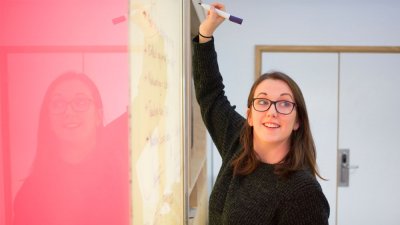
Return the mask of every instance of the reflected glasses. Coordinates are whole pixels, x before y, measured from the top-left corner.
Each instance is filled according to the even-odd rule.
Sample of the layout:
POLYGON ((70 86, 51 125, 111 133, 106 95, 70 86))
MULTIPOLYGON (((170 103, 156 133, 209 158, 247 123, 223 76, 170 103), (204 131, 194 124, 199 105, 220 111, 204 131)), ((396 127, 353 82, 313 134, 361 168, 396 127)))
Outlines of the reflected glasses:
POLYGON ((277 112, 281 114, 287 115, 291 113, 293 110, 296 104, 292 102, 286 100, 272 101, 268 99, 264 98, 253 98, 252 104, 253 102, 253 107, 256 111, 263 112, 267 111, 271 106, 272 105, 274 105, 277 112))
POLYGON ((71 100, 67 101, 61 98, 57 98, 50 101, 49 108, 49 112, 52 114, 57 115, 65 113, 66 110, 69 104, 72 108, 75 112, 84 112, 88 110, 92 102, 93 101, 89 98, 85 97, 76 97, 71 100))

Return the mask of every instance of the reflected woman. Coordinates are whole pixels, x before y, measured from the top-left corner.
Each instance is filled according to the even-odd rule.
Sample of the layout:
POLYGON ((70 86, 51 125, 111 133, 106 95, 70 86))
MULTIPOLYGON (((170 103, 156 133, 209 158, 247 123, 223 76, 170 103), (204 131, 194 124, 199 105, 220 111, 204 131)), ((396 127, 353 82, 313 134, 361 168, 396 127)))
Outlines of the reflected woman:
POLYGON ((38 137, 36 157, 33 163, 31 173, 25 181, 16 197, 14 207, 15 211, 14 224, 45 225, 123 224, 129 224, 129 184, 127 164, 128 159, 124 157, 125 150, 113 145, 114 141, 106 138, 108 133, 103 124, 103 106, 99 91, 93 81, 86 75, 73 72, 68 72, 58 77, 52 82, 47 90, 42 104, 39 121, 38 137))

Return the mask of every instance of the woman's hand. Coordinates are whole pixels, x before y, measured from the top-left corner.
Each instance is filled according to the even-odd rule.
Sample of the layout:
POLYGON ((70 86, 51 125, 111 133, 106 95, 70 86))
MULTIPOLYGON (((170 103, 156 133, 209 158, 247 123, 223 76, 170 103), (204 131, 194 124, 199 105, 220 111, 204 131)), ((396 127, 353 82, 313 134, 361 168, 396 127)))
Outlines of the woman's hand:
POLYGON ((225 6, 222 4, 217 2, 215 3, 210 4, 211 7, 205 20, 200 24, 199 29, 199 34, 200 32, 199 39, 199 43, 203 43, 211 40, 211 38, 207 38, 200 36, 202 35, 207 37, 212 37, 214 32, 217 28, 225 19, 217 14, 215 10, 216 9, 218 9, 222 11, 225 11, 225 6))

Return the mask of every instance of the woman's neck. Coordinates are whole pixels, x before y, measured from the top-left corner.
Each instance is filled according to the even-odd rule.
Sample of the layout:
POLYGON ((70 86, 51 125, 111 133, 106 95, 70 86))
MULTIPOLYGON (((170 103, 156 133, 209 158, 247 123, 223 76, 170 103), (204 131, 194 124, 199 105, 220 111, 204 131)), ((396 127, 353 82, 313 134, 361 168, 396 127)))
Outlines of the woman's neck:
POLYGON ((96 143, 95 139, 91 141, 68 143, 65 142, 60 144, 60 155, 63 160, 69 163, 73 164, 78 163, 86 159, 95 149, 96 143))
POLYGON ((253 140, 253 144, 254 150, 258 156, 260 161, 265 163, 272 164, 276 164, 281 162, 287 154, 289 151, 289 142, 287 141, 275 143, 261 143, 253 140))

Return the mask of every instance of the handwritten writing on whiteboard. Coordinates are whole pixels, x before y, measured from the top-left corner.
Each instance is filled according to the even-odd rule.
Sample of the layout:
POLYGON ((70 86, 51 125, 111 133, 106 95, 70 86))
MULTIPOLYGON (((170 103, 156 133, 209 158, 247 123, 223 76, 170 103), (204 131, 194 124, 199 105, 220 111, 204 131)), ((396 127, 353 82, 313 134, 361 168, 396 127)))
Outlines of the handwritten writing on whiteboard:
MULTIPOLYGON (((147 37, 152 37, 153 35, 157 35, 163 38, 164 42, 169 46, 176 49, 176 38, 172 38, 169 34, 172 32, 167 31, 162 27, 161 22, 169 23, 171 21, 165 20, 167 19, 160 16, 156 19, 154 15, 160 15, 157 11, 157 5, 160 5, 159 2, 154 2, 146 4, 142 4, 138 2, 133 2, 133 6, 131 11, 134 19, 133 22, 137 22, 136 23, 143 28, 140 28, 147 32, 147 37)), ((172 0, 163 0, 168 5, 172 5, 167 2, 172 0)), ((173 11, 166 7, 163 11, 173 11)), ((173 12, 169 12, 169 14, 173 12)), ((176 22, 178 21, 173 21, 176 22)))
POLYGON ((176 47, 175 44, 175 42, 173 38, 169 37, 168 33, 162 29, 161 28, 161 27, 157 25, 152 17, 151 13, 145 10, 143 10, 142 13, 145 19, 149 25, 149 28, 153 30, 164 39, 164 42, 172 47, 176 47))
POLYGON ((159 104, 155 104, 151 101, 153 100, 149 100, 145 105, 144 109, 147 111, 147 114, 150 118, 158 116, 162 116, 164 115, 166 110, 164 106, 159 104))
POLYGON ((156 46, 149 44, 145 46, 144 51, 145 54, 154 59, 160 60, 161 61, 172 66, 175 66, 175 60, 171 57, 173 56, 166 55, 168 54, 163 51, 161 52, 156 46))
POLYGON ((183 164, 182 159, 182 111, 181 99, 182 53, 181 47, 182 43, 182 2, 178 0, 137 0, 131 2, 130 24, 130 45, 135 47, 136 51, 131 54, 131 84, 132 102, 131 106, 132 162, 132 190, 133 224, 144 224, 183 225, 183 177, 181 169, 183 164))
POLYGON ((162 80, 158 79, 158 77, 148 72, 143 75, 145 80, 148 81, 149 84, 155 87, 158 87, 164 89, 168 89, 168 84, 166 80, 162 80))
POLYGON ((152 135, 145 140, 149 141, 150 145, 151 146, 162 145, 171 140, 171 135, 169 134, 164 134, 160 136, 158 135, 152 135))

